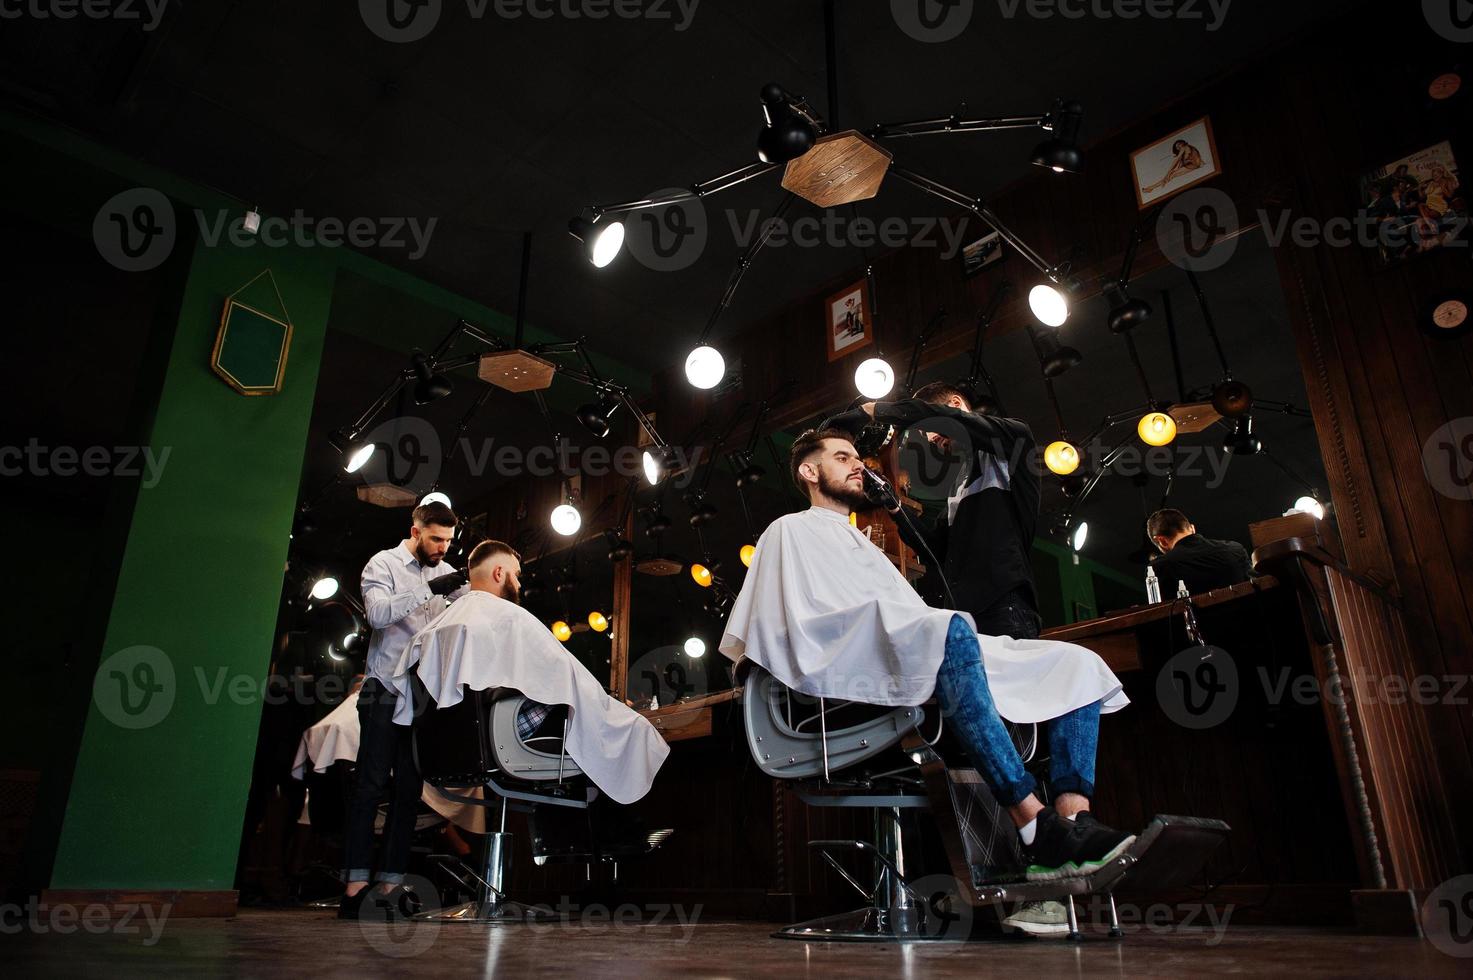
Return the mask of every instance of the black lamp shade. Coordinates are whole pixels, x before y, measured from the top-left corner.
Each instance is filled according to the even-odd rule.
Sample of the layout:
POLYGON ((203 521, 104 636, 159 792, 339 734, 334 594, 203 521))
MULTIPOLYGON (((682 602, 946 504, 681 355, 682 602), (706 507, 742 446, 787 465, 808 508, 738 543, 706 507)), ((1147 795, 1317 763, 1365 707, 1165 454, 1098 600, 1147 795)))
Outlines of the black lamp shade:
POLYGON ((1034 165, 1070 173, 1080 173, 1084 166, 1084 155, 1077 145, 1078 133, 1083 121, 1083 107, 1077 102, 1056 103, 1052 116, 1052 133, 1050 138, 1036 145, 1031 159, 1034 165))
POLYGON ((1245 383, 1229 379, 1218 384, 1212 391, 1212 403, 1215 410, 1221 415, 1228 418, 1236 418, 1250 411, 1253 406, 1253 396, 1250 388, 1245 383))
POLYGON ((1153 312, 1151 306, 1143 300, 1135 298, 1129 298, 1109 311, 1108 323, 1109 328, 1113 333, 1122 334, 1134 329, 1148 320, 1153 312))

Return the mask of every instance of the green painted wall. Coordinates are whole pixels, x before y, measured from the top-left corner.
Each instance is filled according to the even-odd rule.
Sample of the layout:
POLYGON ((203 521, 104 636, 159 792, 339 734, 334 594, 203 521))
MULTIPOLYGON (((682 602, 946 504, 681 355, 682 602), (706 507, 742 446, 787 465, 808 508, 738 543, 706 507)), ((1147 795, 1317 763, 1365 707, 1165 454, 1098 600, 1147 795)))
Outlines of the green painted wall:
POLYGON ((336 267, 326 250, 260 250, 198 244, 194 250, 176 335, 150 440, 156 459, 169 452, 158 485, 139 492, 102 653, 101 677, 88 715, 52 879, 53 888, 231 888, 261 705, 258 695, 267 669, 293 512, 336 267), (208 367, 224 297, 259 273, 268 260, 295 328, 282 392, 272 397, 243 397, 226 386, 208 367), (152 678, 127 661, 113 677, 109 658, 137 646, 147 647, 152 678), (160 719, 141 728, 121 727, 149 721, 171 697, 172 704, 160 719))

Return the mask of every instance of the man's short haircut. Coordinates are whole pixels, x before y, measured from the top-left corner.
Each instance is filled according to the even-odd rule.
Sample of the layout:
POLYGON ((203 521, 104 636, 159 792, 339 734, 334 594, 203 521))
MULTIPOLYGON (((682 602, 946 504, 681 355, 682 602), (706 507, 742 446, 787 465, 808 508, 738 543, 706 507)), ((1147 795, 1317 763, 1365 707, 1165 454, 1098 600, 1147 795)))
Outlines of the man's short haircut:
POLYGON ((477 545, 469 554, 466 564, 466 570, 468 574, 483 564, 492 560, 501 555, 509 555, 520 563, 521 555, 507 543, 497 540, 486 540, 477 545))
POLYGON ((793 444, 790 457, 790 475, 796 487, 807 494, 807 485, 799 473, 799 467, 816 453, 821 452, 825 439, 839 439, 851 443, 853 438, 850 433, 834 428, 825 429, 809 429, 800 434, 793 444))
POLYGON ((965 391, 955 385, 942 381, 937 381, 926 385, 916 391, 913 397, 918 400, 934 405, 943 405, 953 396, 959 397, 970 411, 973 403, 965 391))
POLYGON ((413 512, 413 525, 423 528, 432 525, 448 527, 455 527, 458 519, 450 507, 439 501, 433 501, 415 508, 413 512))
POLYGON ((1158 536, 1172 538, 1183 532, 1191 525, 1191 521, 1181 510, 1169 508, 1156 511, 1148 519, 1146 525, 1148 537, 1153 543, 1158 536))

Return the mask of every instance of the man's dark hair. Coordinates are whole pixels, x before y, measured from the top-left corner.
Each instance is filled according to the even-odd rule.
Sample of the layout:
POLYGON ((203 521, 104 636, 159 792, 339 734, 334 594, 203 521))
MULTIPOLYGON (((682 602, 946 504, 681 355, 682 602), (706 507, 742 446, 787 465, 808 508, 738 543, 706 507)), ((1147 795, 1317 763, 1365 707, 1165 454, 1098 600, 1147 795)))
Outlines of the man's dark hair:
POLYGON ((451 508, 442 502, 438 501, 433 501, 415 508, 413 512, 413 523, 421 528, 433 525, 455 528, 458 520, 451 508))
POLYGON ((955 385, 942 381, 937 381, 926 385, 916 391, 913 396, 916 399, 934 405, 943 405, 953 396, 959 397, 970 412, 972 403, 966 392, 955 385))
POLYGON ((828 439, 837 439, 852 442, 852 437, 850 433, 834 428, 810 429, 800 434, 793 444, 790 457, 790 476, 799 490, 807 494, 807 486, 798 472, 800 465, 811 458, 814 453, 821 451, 824 441, 828 439))
POLYGON ((467 574, 486 562, 504 554, 508 555, 520 562, 522 557, 516 550, 503 541, 489 539, 480 543, 470 552, 466 564, 466 570, 467 574))
POLYGON ((1186 530, 1193 523, 1181 510, 1166 508, 1157 511, 1150 516, 1145 524, 1148 537, 1153 543, 1158 536, 1170 538, 1175 536, 1186 530))

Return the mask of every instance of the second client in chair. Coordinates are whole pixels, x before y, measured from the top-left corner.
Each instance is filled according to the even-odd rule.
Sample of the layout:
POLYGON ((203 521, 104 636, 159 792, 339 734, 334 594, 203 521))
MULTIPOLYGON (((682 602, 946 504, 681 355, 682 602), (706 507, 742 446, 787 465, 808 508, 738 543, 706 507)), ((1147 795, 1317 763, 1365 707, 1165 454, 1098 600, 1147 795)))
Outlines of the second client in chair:
POLYGON ((568 730, 564 743, 568 755, 605 795, 624 805, 645 796, 670 747, 646 719, 615 698, 560 644, 537 618, 519 605, 520 561, 515 551, 502 542, 488 541, 476 546, 467 560, 470 590, 412 638, 395 669, 393 680, 400 693, 395 724, 412 725, 415 715, 409 694, 412 670, 440 709, 459 704, 464 690, 513 689, 528 698, 517 720, 520 737, 526 737, 545 714, 545 706, 569 706, 568 730))
POLYGON ((741 592, 734 605, 719 649, 733 660, 746 656, 800 694, 892 706, 920 704, 936 694, 946 719, 1018 829, 1030 880, 1040 881, 1085 875, 1118 857, 1135 839, 1095 821, 1091 813, 1099 717, 1129 704, 1118 679, 1095 653, 1071 643, 978 635, 969 614, 928 607, 886 556, 848 521, 848 514, 874 507, 864 492, 864 464, 846 432, 810 429, 793 444, 791 476, 810 501, 810 509, 778 518, 760 538, 741 592), (1043 805, 1002 720, 1023 724, 1049 723, 1050 784, 1058 795, 1052 807, 1043 805))

